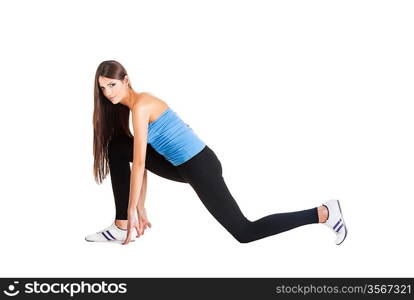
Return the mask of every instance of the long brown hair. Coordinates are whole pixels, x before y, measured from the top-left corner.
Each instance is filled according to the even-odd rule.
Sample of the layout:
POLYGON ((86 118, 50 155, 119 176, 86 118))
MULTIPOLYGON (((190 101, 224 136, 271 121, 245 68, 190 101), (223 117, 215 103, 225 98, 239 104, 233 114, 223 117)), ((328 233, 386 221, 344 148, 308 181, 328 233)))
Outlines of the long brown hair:
MULTIPOLYGON (((94 158, 93 173, 95 180, 100 185, 109 172, 108 155, 108 145, 110 140, 116 136, 125 135, 129 137, 133 137, 129 127, 129 119, 130 111, 127 106, 118 104, 114 105, 104 96, 99 84, 99 76, 107 77, 112 79, 123 80, 127 73, 124 67, 119 62, 111 60, 101 62, 96 71, 94 87, 94 101, 93 124, 94 135, 93 138, 93 152, 94 158)), ((131 88, 131 84, 129 82, 129 88, 131 88)))

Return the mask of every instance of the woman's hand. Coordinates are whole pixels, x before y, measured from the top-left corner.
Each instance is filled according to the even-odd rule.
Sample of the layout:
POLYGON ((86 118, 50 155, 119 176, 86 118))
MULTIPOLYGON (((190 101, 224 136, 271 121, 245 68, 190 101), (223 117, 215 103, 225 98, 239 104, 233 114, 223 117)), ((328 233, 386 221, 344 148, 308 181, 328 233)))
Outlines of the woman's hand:
POLYGON ((137 209, 139 226, 137 227, 139 228, 137 231, 138 233, 138 237, 144 234, 144 230, 148 227, 151 228, 152 226, 150 222, 148 220, 145 208, 143 207, 138 207, 137 209))
POLYGON ((121 244, 126 245, 130 242, 130 241, 135 228, 138 233, 139 228, 138 225, 138 221, 137 210, 135 209, 132 210, 128 209, 128 215, 127 232, 127 236, 126 240, 121 244))

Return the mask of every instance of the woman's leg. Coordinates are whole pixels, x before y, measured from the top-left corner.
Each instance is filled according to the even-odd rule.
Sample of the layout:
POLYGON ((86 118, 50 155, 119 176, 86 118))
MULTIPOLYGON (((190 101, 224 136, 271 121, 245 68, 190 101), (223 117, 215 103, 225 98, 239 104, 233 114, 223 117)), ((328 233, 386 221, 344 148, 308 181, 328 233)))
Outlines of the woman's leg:
POLYGON ((286 231, 300 226, 319 222, 317 207, 309 209, 295 212, 281 213, 269 215, 255 221, 249 221, 243 214, 227 187, 222 176, 222 167, 220 162, 213 151, 207 145, 201 152, 186 162, 176 167, 184 179, 186 179, 193 188, 205 206, 221 225, 225 227, 240 243, 247 243, 286 231))
MULTIPOLYGON (((116 220, 127 220, 127 212, 129 199, 130 179, 130 164, 133 160, 133 139, 126 136, 121 136, 111 140, 108 146, 108 155, 112 188, 115 200, 116 214, 116 220)), ((146 160, 145 167, 147 169, 153 173, 167 179, 179 182, 186 182, 181 176, 174 165, 173 165, 161 155, 153 149, 151 145, 147 144, 146 160)))

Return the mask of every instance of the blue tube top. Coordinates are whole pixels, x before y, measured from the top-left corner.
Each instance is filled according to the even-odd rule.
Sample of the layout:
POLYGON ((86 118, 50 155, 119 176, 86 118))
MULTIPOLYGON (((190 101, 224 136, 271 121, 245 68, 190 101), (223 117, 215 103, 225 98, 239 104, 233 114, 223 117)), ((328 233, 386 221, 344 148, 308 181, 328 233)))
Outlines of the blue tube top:
POLYGON ((195 133, 190 126, 183 122, 176 112, 169 108, 168 107, 155 121, 148 123, 148 136, 147 141, 156 151, 162 155, 175 166, 179 165, 187 161, 200 152, 206 145, 195 133))

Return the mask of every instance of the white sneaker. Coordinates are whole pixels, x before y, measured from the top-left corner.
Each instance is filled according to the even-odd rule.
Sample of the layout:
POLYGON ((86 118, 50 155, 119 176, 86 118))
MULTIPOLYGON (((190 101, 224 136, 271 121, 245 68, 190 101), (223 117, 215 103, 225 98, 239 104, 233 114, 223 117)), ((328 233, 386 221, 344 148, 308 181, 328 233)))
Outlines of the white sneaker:
MULTIPOLYGON (((110 226, 102 230, 95 233, 89 235, 85 237, 85 240, 91 242, 123 242, 126 240, 127 236, 127 232, 126 228, 125 230, 119 228, 115 225, 114 221, 110 226)), ((135 229, 134 228, 133 233, 131 238, 131 242, 135 241, 136 233, 135 229)))
POLYGON ((347 235, 347 228, 344 221, 340 205, 339 200, 330 200, 322 204, 328 208, 328 218, 326 222, 322 224, 324 224, 328 227, 334 231, 337 237, 335 242, 338 246, 339 245, 344 241, 347 235))

